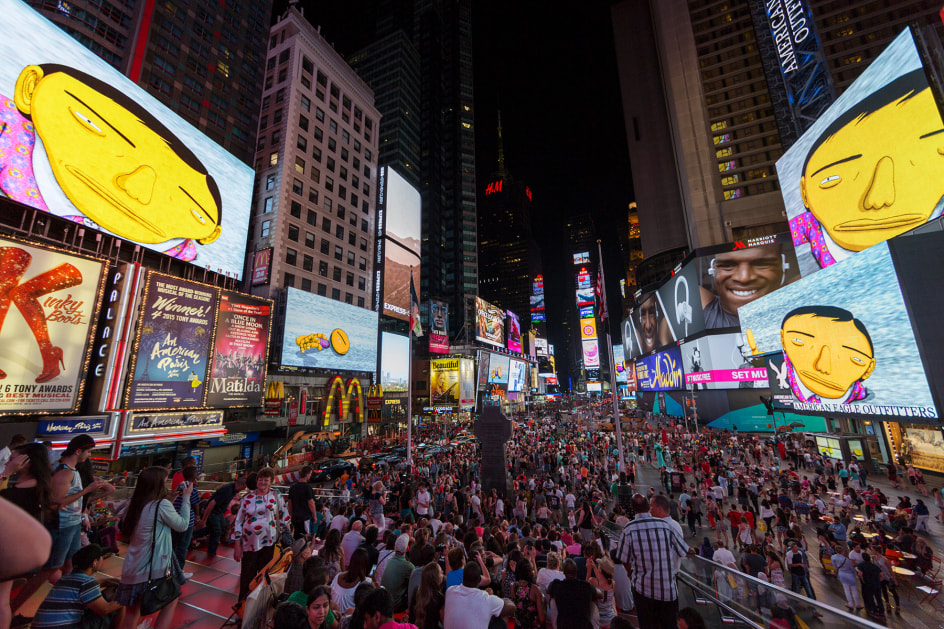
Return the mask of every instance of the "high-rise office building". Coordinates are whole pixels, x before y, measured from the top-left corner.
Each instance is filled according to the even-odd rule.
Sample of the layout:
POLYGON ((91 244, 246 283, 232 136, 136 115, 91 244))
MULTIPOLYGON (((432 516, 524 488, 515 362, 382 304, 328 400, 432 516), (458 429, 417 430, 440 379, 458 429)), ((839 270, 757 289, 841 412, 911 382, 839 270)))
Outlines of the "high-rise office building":
POLYGON ((47 0, 27 0, 30 4, 110 64, 124 73, 175 112, 248 164, 253 157, 271 4, 271 0, 230 0, 198 3, 179 0, 155 3, 144 0, 70 0, 66 2, 51 2, 47 0))
MULTIPOLYGON (((762 40, 770 38, 755 29, 769 23, 765 9, 773 3, 742 0, 707 2, 700 0, 625 0, 612 7, 612 13, 628 143, 639 212, 643 252, 646 258, 675 249, 700 247, 741 238, 788 230, 774 164, 791 139, 782 137, 770 84, 773 78, 765 74, 762 40)), ((933 0, 802 0, 800 9, 812 15, 829 84, 838 96, 908 24, 935 24, 941 32, 940 3, 933 0)))

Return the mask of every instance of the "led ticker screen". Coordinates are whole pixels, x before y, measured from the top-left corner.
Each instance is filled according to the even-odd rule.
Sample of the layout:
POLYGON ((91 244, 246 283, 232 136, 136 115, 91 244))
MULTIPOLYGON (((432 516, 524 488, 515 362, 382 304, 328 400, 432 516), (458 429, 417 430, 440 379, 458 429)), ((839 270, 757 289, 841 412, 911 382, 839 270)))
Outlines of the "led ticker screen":
POLYGON ((293 367, 307 367, 342 371, 375 372, 377 363, 377 343, 378 313, 293 288, 287 288, 284 329, 281 347, 281 365, 293 367))
POLYGON ((944 166, 939 155, 942 121, 910 30, 905 30, 883 51, 777 162, 777 173, 802 274, 808 274, 841 261, 880 242, 941 216, 943 191, 940 186, 944 166))
MULTIPOLYGON (((770 361, 770 368, 777 385, 773 391, 784 407, 799 413, 859 416, 890 416, 925 420, 939 418, 921 359, 922 355, 935 361, 940 348, 924 345, 922 354, 917 344, 898 278, 940 273, 940 269, 923 269, 920 262, 897 270, 888 243, 881 243, 838 264, 833 265, 742 308, 740 313, 745 335, 757 354, 780 354, 770 361)), ((895 248, 907 249, 912 238, 894 240, 895 248)), ((940 247, 944 238, 936 235, 933 243, 940 247)), ((927 291, 923 285, 916 292, 927 291)))
POLYGON ((0 184, 4 194, 16 201, 196 265, 241 279, 245 260, 246 236, 252 203, 254 171, 188 123, 58 27, 19 0, 0 0, 0 14, 17 28, 7 30, 0 45, 0 92, 4 97, 5 127, 23 131, 15 140, 17 147, 0 151, 0 172, 20 174, 0 184))
POLYGON ((663 351, 635 361, 635 371, 638 390, 643 391, 672 391, 685 389, 685 377, 681 353, 678 347, 672 347, 663 351))
POLYGON ((481 342, 503 348, 505 348, 504 312, 496 306, 477 297, 475 298, 476 308, 476 339, 481 342))
POLYGON ((386 168, 383 215, 384 243, 383 314, 395 318, 408 321, 410 300, 409 291, 411 268, 415 287, 420 285, 420 244, 421 216, 420 193, 392 168, 386 168))
POLYGON ((516 314, 509 310, 505 312, 507 316, 506 322, 507 332, 507 346, 509 350, 520 353, 522 348, 521 343, 521 330, 519 318, 516 314))
POLYGON ((575 265, 582 264, 586 264, 590 262, 589 252, 582 252, 573 254, 573 262, 575 265))
POLYGON ((751 360, 751 350, 742 334, 738 333, 721 333, 723 334, 707 335, 681 344, 680 348, 683 358, 687 388, 696 390, 765 388, 767 387, 767 371, 762 362, 751 360))

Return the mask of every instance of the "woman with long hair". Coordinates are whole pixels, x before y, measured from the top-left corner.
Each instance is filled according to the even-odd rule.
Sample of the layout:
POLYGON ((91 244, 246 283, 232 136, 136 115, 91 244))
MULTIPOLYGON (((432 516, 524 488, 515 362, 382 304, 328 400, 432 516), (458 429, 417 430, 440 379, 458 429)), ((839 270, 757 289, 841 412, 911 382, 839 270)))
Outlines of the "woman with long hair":
MULTIPOLYGON (((122 567, 121 582, 115 599, 127 609, 120 629, 136 629, 140 620, 142 599, 149 579, 161 579, 170 571, 178 585, 184 584, 183 576, 173 554, 171 531, 183 532, 189 527, 190 501, 183 501, 179 515, 171 501, 166 499, 167 493, 165 483, 168 473, 166 467, 148 467, 139 474, 133 495, 120 528, 123 538, 130 542, 122 567), (152 559, 152 541, 155 546, 152 559)), ((177 602, 176 598, 161 609, 153 626, 157 629, 170 629, 177 602)), ((176 491, 189 495, 190 483, 182 482, 176 491)))
POLYGON ((413 623, 420 629, 438 629, 443 618, 445 600, 442 593, 443 573, 438 563, 433 562, 426 565, 421 572, 420 584, 415 595, 411 617, 413 623))
POLYGON ((274 469, 266 467, 257 472, 256 487, 242 498, 233 528, 234 548, 234 560, 241 562, 239 601, 244 600, 249 594, 250 585, 253 579, 273 558, 275 544, 279 537, 279 527, 288 528, 291 522, 290 515, 280 494, 270 488, 275 475, 274 469))
MULTIPOLYGON (((0 492, 0 496, 21 508, 38 521, 45 524, 45 520, 54 512, 49 501, 52 491, 52 477, 46 447, 38 443, 28 443, 16 447, 4 468, 0 473, 6 479, 15 474, 18 480, 0 492)), ((0 582, 0 629, 9 627, 13 612, 10 598, 13 580, 0 582)))
POLYGON ((316 587, 308 593, 308 601, 306 609, 308 620, 308 625, 310 629, 330 629, 337 624, 335 622, 329 623, 331 615, 330 602, 331 604, 331 590, 327 586, 321 585, 316 587))
POLYGON ((607 629, 617 614, 615 607, 615 585, 614 578, 615 566, 610 558, 605 556, 595 561, 587 561, 588 572, 589 576, 588 582, 602 592, 603 596, 597 602, 599 617, 599 628, 607 629))
POLYGON ((368 552, 364 547, 359 547, 352 554, 347 571, 339 573, 331 582, 331 599, 341 613, 346 614, 349 610, 354 608, 354 594, 357 586, 363 583, 372 583, 369 577, 370 561, 368 552))
POLYGON ((333 579, 340 571, 343 564, 344 556, 343 548, 341 546, 342 535, 338 529, 329 530, 322 548, 318 554, 324 561, 324 566, 328 569, 329 575, 329 579, 333 579))
POLYGON ((515 617, 515 629, 537 629, 544 626, 545 620, 545 608, 542 594, 535 581, 534 570, 530 561, 521 561, 516 565, 515 574, 516 581, 513 587, 513 593, 512 600, 516 606, 515 617))

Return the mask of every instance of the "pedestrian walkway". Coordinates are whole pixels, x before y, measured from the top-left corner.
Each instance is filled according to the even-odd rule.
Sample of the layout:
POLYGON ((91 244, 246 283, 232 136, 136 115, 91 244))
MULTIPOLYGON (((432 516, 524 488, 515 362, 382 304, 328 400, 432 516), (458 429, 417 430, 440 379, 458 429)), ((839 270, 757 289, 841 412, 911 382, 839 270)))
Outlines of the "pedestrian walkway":
MULTIPOLYGON (((944 625, 940 613, 927 606, 920 606, 919 602, 925 595, 914 588, 926 584, 918 575, 909 580, 899 582, 902 612, 900 616, 893 614, 887 615, 886 625, 895 629, 940 629, 944 625)), ((839 609, 845 610, 846 602, 842 587, 836 578, 825 574, 818 560, 818 544, 814 527, 807 522, 801 526, 810 552, 810 580, 819 601, 839 609)), ((906 495, 914 501, 920 497, 934 509, 934 499, 924 497, 908 484, 895 490, 885 477, 874 474, 868 477, 868 483, 880 489, 891 499, 906 495)), ((643 493, 652 486, 657 493, 663 490, 660 483, 659 471, 639 460, 637 464, 636 490, 643 493)), ((931 515, 929 522, 930 533, 917 533, 933 550, 936 556, 944 556, 944 526, 931 515)), ((695 536, 689 536, 688 525, 682 525, 683 531, 689 544, 694 547, 699 546, 706 535, 713 543, 716 539, 714 531, 705 526, 700 528, 695 536)), ((928 483, 931 490, 939 489, 940 483, 928 483)), ((695 478, 689 473, 686 480, 691 483, 695 478)), ((737 558, 740 553, 734 548, 730 548, 737 558)), ((863 610, 857 615, 867 618, 863 610)), ((729 497, 725 504, 732 504, 729 497)))

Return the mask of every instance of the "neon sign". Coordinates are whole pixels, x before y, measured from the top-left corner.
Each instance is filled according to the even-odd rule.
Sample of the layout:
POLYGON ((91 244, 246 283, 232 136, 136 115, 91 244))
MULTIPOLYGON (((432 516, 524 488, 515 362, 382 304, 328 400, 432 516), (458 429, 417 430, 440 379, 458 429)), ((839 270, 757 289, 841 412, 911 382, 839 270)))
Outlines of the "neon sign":
POLYGON ((503 191, 502 190, 503 180, 497 180, 499 181, 489 183, 486 187, 485 192, 486 196, 503 191))

